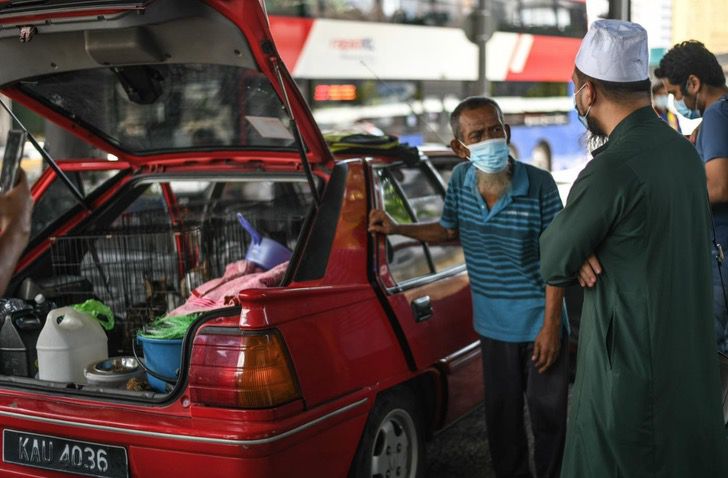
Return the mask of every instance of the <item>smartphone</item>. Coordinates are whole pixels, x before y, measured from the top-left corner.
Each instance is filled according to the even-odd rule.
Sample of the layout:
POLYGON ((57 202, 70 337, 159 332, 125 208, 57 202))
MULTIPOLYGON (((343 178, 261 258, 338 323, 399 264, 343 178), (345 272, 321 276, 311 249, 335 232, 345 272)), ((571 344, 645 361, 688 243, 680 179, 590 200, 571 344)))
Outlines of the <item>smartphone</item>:
POLYGON ((1 166, 0 167, 0 193, 4 193, 13 188, 16 184, 18 171, 23 152, 27 134, 24 130, 9 130, 1 166))

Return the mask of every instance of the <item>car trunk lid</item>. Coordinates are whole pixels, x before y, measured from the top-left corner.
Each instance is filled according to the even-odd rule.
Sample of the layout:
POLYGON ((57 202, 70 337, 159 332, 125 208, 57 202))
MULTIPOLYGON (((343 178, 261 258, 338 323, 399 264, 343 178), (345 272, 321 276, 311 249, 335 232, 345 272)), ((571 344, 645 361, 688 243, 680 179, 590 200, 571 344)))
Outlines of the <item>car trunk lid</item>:
POLYGON ((131 164, 152 165, 197 154, 219 157, 220 151, 238 159, 273 153, 305 163, 328 165, 334 162, 301 94, 280 60, 269 30, 265 12, 258 0, 208 1, 155 0, 150 2, 112 1, 69 2, 71 1, 17 1, 0 3, 0 54, 7 66, 0 71, 0 82, 5 93, 59 124, 90 143, 131 164), (303 144, 297 142, 298 130, 303 144))

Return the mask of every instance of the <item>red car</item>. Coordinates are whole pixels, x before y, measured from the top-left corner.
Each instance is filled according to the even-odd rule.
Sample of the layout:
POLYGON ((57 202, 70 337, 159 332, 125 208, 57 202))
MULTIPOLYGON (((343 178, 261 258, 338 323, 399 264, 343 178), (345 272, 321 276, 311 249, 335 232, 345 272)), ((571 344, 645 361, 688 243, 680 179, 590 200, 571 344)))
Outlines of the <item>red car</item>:
POLYGON ((74 135, 85 148, 72 154, 46 136, 48 151, 62 151, 62 162, 42 153, 50 166, 32 187, 35 204, 32 239, 0 308, 4 311, 0 339, 0 420, 2 431, 1 476, 192 477, 415 477, 424 474, 424 440, 469 411, 482 400, 481 362, 477 337, 472 328, 470 292, 461 249, 455 244, 431 246, 396 236, 382 237, 367 233, 368 211, 382 206, 401 221, 428 221, 439 217, 445 190, 441 174, 457 162, 439 160, 436 166, 416 151, 402 146, 372 147, 370 138, 354 138, 333 157, 274 47, 261 4, 254 0, 57 1, 0 3, 0 83, 4 94, 74 135), (158 317, 192 317, 180 339, 144 339, 158 317), (67 307, 93 298, 112 312, 94 316, 111 327, 103 331, 90 313, 67 307), (172 369, 164 371, 154 347, 176 342, 176 348, 162 361, 172 369))

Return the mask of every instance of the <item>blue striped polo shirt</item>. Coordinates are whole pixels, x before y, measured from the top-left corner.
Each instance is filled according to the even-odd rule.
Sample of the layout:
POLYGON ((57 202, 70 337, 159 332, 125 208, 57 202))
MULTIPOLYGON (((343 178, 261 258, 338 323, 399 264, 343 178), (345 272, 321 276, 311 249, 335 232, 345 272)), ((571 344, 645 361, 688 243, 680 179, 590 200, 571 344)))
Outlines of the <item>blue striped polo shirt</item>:
MULTIPOLYGON (((470 283, 473 301, 474 328, 482 336, 508 342, 529 342, 535 339, 543 325, 545 301, 545 284, 540 274, 539 236, 563 207, 556 184, 550 173, 512 159, 513 169, 511 188, 489 209, 477 186, 476 168, 470 162, 462 163, 455 168, 450 179, 440 224, 447 229, 457 229, 464 252, 470 283)), ((567 328, 565 310, 561 316, 567 328)))

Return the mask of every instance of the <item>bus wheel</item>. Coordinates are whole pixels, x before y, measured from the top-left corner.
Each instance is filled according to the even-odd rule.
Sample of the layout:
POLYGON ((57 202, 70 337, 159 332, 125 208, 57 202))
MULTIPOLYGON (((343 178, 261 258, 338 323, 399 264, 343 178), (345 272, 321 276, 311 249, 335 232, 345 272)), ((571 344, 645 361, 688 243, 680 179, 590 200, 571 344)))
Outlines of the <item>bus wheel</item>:
POLYGON ((425 461, 424 452, 424 437, 420 409, 417 399, 409 389, 402 387, 379 396, 375 405, 371 412, 350 472, 350 478, 381 477, 421 478, 424 474, 425 461))
POLYGON ((552 160, 551 149, 548 143, 542 140, 534 147, 532 154, 532 164, 535 166, 548 171, 551 171, 552 167, 552 160))

